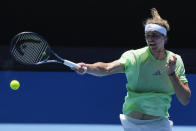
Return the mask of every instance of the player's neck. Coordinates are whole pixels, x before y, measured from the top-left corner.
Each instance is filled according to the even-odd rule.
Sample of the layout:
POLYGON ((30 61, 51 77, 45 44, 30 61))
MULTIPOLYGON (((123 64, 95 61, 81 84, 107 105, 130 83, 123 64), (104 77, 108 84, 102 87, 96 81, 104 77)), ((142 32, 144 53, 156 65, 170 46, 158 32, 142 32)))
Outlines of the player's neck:
POLYGON ((158 60, 164 60, 166 57, 166 55, 167 57, 166 52, 164 48, 163 50, 155 51, 150 50, 151 54, 158 60))

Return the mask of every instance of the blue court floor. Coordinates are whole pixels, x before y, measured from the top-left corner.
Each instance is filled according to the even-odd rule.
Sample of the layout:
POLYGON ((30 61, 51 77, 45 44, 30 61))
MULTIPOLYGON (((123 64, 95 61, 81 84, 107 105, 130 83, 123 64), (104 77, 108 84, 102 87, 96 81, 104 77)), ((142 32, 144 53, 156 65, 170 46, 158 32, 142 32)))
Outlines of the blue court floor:
MULTIPOLYGON (((106 125, 86 124, 0 124, 0 131, 123 131, 123 129, 121 125, 106 125)), ((173 131, 196 131, 196 126, 175 126, 173 129, 173 131)))

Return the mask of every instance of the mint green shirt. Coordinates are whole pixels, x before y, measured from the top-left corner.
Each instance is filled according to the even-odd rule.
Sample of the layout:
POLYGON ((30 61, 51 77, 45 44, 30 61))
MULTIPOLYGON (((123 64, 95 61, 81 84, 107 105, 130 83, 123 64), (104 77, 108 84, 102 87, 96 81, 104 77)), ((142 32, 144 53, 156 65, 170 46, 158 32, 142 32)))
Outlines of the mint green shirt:
MULTIPOLYGON (((135 110, 147 114, 155 116, 160 116, 169 117, 168 109, 170 108, 171 104, 171 95, 175 93, 171 82, 169 78, 165 69, 165 65, 167 61, 171 58, 175 54, 170 51, 166 51, 167 57, 163 60, 157 60, 151 53, 148 46, 143 48, 135 50, 130 50, 123 53, 121 57, 118 61, 125 66, 125 70, 124 71, 126 75, 127 79, 127 82, 126 87, 128 92, 123 105, 123 113, 126 114, 126 115, 135 110)), ((179 77, 180 80, 184 83, 188 82, 185 75, 185 71, 183 62, 180 56, 176 54, 177 59, 175 72, 179 77)))

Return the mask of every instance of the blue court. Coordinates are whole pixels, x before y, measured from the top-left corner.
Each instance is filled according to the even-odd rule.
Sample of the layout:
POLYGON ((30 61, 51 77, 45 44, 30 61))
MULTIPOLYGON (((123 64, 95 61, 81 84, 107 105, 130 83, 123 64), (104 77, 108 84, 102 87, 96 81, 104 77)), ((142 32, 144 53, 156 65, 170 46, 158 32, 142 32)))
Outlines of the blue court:
MULTIPOLYGON (((0 131, 124 131, 120 123, 119 114, 122 113, 122 106, 126 92, 125 86, 126 80, 124 75, 120 74, 98 78, 87 75, 81 76, 71 72, 46 72, 0 71, 0 80, 1 84, 0 93, 1 106, 0 113, 0 131), (14 79, 20 80, 21 86, 17 91, 10 90, 9 82, 14 79), (35 123, 37 124, 30 124, 35 123)), ((174 123, 173 131, 196 131, 195 111, 196 109, 194 101, 195 97, 196 96, 192 95, 191 101, 187 106, 183 106, 177 101, 176 96, 173 96, 172 106, 170 110, 170 118, 174 123)), ((193 95, 195 91, 195 82, 196 74, 187 74, 193 95)))

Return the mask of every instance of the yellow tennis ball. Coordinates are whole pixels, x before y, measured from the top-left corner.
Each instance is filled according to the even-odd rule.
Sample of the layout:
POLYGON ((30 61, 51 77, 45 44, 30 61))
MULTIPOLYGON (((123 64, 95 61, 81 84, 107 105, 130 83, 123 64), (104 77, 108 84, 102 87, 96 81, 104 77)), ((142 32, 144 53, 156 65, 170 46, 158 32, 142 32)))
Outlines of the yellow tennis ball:
POLYGON ((19 90, 17 89, 21 86, 20 85, 19 81, 15 80, 12 80, 10 83, 10 85, 11 89, 15 90, 19 90))

